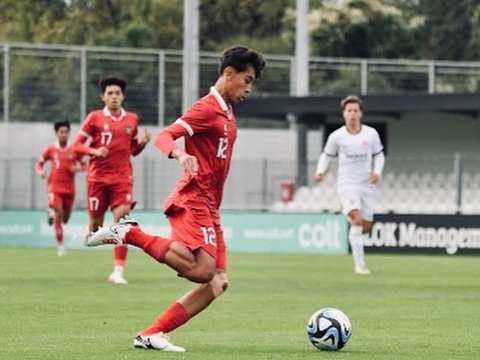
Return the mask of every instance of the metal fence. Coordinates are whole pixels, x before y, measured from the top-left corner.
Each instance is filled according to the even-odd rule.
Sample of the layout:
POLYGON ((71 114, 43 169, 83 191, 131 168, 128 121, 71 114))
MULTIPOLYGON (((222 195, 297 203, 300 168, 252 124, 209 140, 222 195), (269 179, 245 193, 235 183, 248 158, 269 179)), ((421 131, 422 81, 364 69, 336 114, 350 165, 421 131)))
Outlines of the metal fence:
MULTIPOLYGON (((292 161, 275 161, 264 159, 258 160, 241 160, 232 162, 229 178, 224 193, 223 205, 225 209, 236 210, 255 210, 268 209, 273 202, 279 198, 280 185, 284 182, 291 182, 295 178, 296 164, 292 161)), ((0 158, 0 209, 40 209, 45 208, 47 203, 46 182, 38 177, 34 169, 34 165, 37 158, 0 158)), ((160 156, 154 158, 143 156, 133 159, 134 171, 134 197, 138 202, 137 209, 146 209, 161 210, 164 202, 181 174, 181 169, 177 162, 160 156)), ((76 189, 75 208, 86 208, 86 184, 85 173, 77 173, 76 178, 76 189)), ((45 170, 49 170, 47 162, 45 170)))
MULTIPOLYGON (((476 172, 480 165, 480 156, 463 156, 457 154, 449 158, 388 156, 383 178, 377 192, 377 212, 414 213, 480 213, 480 175, 476 172)), ((286 207, 280 201, 282 184, 295 182, 296 163, 292 161, 269 160, 263 159, 233 161, 224 193, 223 208, 230 210, 243 210, 336 211, 338 204, 336 186, 335 163, 331 165, 326 182, 318 186, 312 181, 317 162, 309 162, 308 167, 308 185, 298 189, 293 202, 286 207)), ((46 184, 35 174, 34 165, 36 158, 0 158, 0 209, 44 209, 47 203, 46 184)), ((138 202, 137 209, 162 210, 163 203, 181 174, 180 168, 176 162, 162 157, 144 157, 133 159, 134 169, 134 196, 138 202)), ((86 208, 86 188, 85 173, 78 173, 76 181, 76 208, 86 208)))
MULTIPOLYGON (((480 175, 478 171, 480 164, 480 157, 457 153, 450 156, 419 156, 415 157, 395 156, 388 156, 381 181, 376 190, 376 213, 421 214, 480 214, 480 175)), ((297 189, 290 202, 276 201, 270 205, 270 211, 307 212, 338 211, 341 209, 336 190, 336 181, 335 166, 332 167, 326 175, 325 181, 320 184, 314 184, 313 176, 317 163, 310 163, 308 167, 308 184, 297 189)))
MULTIPOLYGON (((98 79, 106 75, 114 74, 124 77, 128 82, 126 108, 139 113, 142 124, 165 125, 176 119, 181 110, 182 78, 182 52, 174 50, 138 49, 0 43, 0 118, 5 122, 50 122, 62 118, 80 122, 90 110, 100 106, 98 79)), ((408 93, 448 93, 475 92, 480 90, 480 62, 461 63, 426 61, 367 59, 311 58, 309 65, 310 95, 329 95, 356 92, 361 94, 408 93)), ((480 211, 475 207, 480 201, 477 197, 480 187, 480 177, 474 174, 480 163, 478 158, 465 158, 459 171, 451 159, 448 168, 429 173, 423 171, 439 160, 426 159, 427 166, 418 168, 403 158, 388 158, 386 176, 403 185, 410 192, 403 194, 400 188, 394 197, 401 198, 421 196, 415 189, 415 182, 424 186, 439 186, 428 194, 436 199, 460 199, 461 203, 456 209, 460 211, 480 211)), ((295 181, 297 168, 295 161, 277 161, 265 159, 235 161, 232 166, 223 204, 226 209, 270 209, 280 198, 280 184, 295 181)), ((43 208, 46 203, 44 183, 37 178, 33 169, 34 158, 5 158, 0 155, 0 208, 17 209, 43 208)), ((163 201, 172 188, 179 174, 178 166, 167 159, 142 157, 134 160, 135 172, 135 194, 141 209, 161 209, 163 201)), ((295 92, 294 56, 285 55, 266 55, 268 65, 255 89, 255 96, 291 95, 295 92)), ((201 52, 199 93, 205 92, 215 80, 218 54, 201 52)), ((84 207, 86 203, 84 174, 79 174, 76 207, 84 207)), ((334 186, 327 189, 329 199, 334 197, 334 186)), ((310 182, 315 164, 311 163, 308 169, 310 182)), ((386 188, 386 197, 396 193, 386 188)))
MULTIPOLYGON (((100 106, 98 81, 101 77, 114 74, 124 77, 129 84, 125 106, 139 114, 142 123, 162 126, 173 121, 181 113, 182 75, 182 52, 177 50, 47 45, 46 44, 0 43, 0 118, 4 121, 43 122, 67 117, 73 121, 81 122, 89 111, 100 106)), ((309 94, 314 95, 341 95, 354 92, 361 94, 418 93, 466 93, 480 91, 480 62, 458 62, 311 57, 309 64, 309 94)), ((295 93, 294 57, 289 55, 266 55, 268 65, 255 89, 255 96, 290 95, 295 93)), ((218 54, 200 52, 200 71, 199 94, 204 93, 215 80, 218 54)))

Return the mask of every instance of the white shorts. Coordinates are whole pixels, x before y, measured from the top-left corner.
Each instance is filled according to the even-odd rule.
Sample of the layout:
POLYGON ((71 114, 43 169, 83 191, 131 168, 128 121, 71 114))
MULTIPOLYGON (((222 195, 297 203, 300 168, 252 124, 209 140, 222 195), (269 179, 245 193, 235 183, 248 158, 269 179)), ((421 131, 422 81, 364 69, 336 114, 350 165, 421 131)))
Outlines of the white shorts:
POLYGON ((361 214, 363 220, 369 221, 373 221, 374 209, 374 188, 371 186, 351 186, 339 188, 338 193, 342 207, 342 211, 346 216, 353 210, 360 210, 361 214))

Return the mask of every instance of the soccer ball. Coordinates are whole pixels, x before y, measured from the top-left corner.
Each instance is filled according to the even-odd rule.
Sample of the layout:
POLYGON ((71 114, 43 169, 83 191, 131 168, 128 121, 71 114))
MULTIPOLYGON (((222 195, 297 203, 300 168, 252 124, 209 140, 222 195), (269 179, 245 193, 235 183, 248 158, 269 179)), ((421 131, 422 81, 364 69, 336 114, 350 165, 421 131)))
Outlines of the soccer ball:
POLYGON ((352 327, 349 319, 343 312, 335 308, 327 307, 316 311, 309 319, 307 327, 307 335, 312 344, 317 348, 321 350, 329 350, 334 351, 342 349, 346 344, 350 338, 352 333, 352 327))

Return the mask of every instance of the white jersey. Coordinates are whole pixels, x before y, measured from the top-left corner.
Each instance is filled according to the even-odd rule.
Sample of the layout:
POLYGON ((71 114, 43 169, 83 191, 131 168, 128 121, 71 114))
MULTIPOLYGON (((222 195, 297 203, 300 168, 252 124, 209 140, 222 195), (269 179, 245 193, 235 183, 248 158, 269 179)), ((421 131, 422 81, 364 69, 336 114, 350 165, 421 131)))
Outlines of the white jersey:
POLYGON ((328 138, 323 153, 330 157, 338 156, 338 189, 342 188, 346 186, 369 186, 370 182, 369 180, 372 170, 374 156, 382 153, 383 147, 377 131, 372 127, 362 124, 361 129, 357 134, 350 134, 347 130, 345 125, 330 134, 328 138))

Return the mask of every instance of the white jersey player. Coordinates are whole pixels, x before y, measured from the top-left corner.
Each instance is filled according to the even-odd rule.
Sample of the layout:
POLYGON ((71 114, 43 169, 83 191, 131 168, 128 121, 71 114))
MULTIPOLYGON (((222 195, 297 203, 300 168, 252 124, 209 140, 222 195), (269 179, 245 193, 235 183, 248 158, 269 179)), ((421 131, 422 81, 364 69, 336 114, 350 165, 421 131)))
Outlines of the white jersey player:
POLYGON ((355 266, 354 273, 365 275, 371 273, 365 264, 364 255, 364 241, 372 226, 374 210, 374 187, 380 180, 385 160, 381 141, 377 131, 373 127, 361 124, 362 114, 362 102, 359 97, 351 95, 343 99, 341 103, 345 125, 331 133, 327 139, 324 149, 318 161, 315 177, 316 182, 321 182, 328 167, 331 158, 338 156, 338 192, 343 212, 348 218, 350 224, 349 239, 355 266))

